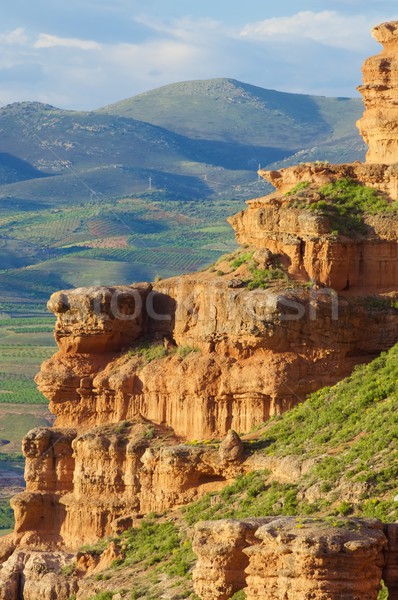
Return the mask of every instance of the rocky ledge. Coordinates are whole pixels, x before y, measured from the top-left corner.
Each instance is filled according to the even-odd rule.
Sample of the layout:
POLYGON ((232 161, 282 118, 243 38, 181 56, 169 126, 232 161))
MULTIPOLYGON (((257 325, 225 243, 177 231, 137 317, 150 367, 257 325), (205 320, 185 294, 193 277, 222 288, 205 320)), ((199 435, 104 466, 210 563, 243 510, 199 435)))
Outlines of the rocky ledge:
MULTIPOLYGON (((15 532, 0 543, 0 600, 65 600, 77 592, 80 599, 86 598, 77 577, 65 578, 62 570, 81 545, 137 526, 144 514, 180 507, 207 492, 219 490, 239 475, 269 467, 279 470, 242 444, 240 436, 304 400, 309 393, 349 375, 355 365, 369 361, 398 340, 398 179, 393 90, 397 24, 383 25, 375 31, 385 46, 382 57, 365 64, 364 98, 368 108, 360 127, 369 143, 368 163, 361 165, 305 165, 263 173, 276 187, 274 195, 249 201, 247 210, 229 218, 242 248, 203 272, 152 283, 60 291, 51 296, 49 308, 57 317, 55 336, 59 351, 43 365, 36 380, 56 418, 55 427, 32 430, 23 441, 27 489, 12 500, 16 518, 15 532)), ((280 520, 266 519, 199 525, 194 543, 199 558, 195 576, 197 591, 202 599, 222 600, 245 587, 247 598, 338 600, 376 600, 382 574, 393 598, 397 598, 397 528, 374 521, 346 521, 343 525, 314 520, 280 520)), ((111 548, 93 565, 85 555, 76 555, 82 573, 117 558, 117 549, 111 548)))
POLYGON ((269 518, 238 521, 229 520, 198 523, 194 536, 194 548, 198 558, 194 574, 195 589, 202 600, 227 600, 236 592, 244 589, 247 600, 299 600, 303 599, 324 600, 377 600, 382 578, 389 585, 389 599, 397 599, 397 542, 398 524, 386 526, 375 520, 346 519, 277 518, 269 518))

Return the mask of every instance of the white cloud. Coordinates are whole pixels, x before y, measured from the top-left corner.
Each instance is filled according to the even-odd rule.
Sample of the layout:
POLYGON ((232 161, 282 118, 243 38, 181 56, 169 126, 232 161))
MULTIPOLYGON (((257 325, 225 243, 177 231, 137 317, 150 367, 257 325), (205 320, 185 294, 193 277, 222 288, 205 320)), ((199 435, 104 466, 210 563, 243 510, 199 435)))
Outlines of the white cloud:
POLYGON ((78 38, 64 38, 49 34, 41 33, 38 38, 34 45, 34 47, 38 49, 47 48, 61 47, 72 48, 77 48, 81 50, 97 50, 101 48, 101 45, 94 41, 77 39, 78 38))
POLYGON ((28 38, 25 32, 25 28, 17 28, 9 32, 0 34, 0 44, 15 45, 26 45, 28 42, 28 38))
POLYGON ((159 11, 159 17, 132 18, 131 36, 122 36, 126 43, 98 42, 94 33, 74 33, 75 37, 60 36, 18 29, 0 36, 3 43, 0 59, 0 78, 5 98, 14 100, 35 99, 66 108, 91 109, 166 84, 189 79, 205 79, 217 77, 229 77, 264 87, 294 92, 333 95, 354 95, 361 78, 360 68, 363 59, 381 49, 369 34, 371 26, 388 19, 388 15, 371 20, 363 15, 345 16, 335 10, 303 11, 288 17, 270 19, 241 25, 235 28, 213 19, 187 17, 163 20, 159 11), (26 77, 29 72, 33 73, 30 80, 26 77))
POLYGON ((302 39, 333 47, 354 50, 362 50, 369 40, 369 30, 372 25, 370 18, 360 15, 351 16, 340 14, 335 11, 326 10, 321 12, 303 11, 287 17, 273 18, 246 25, 239 34, 243 37, 255 41, 274 39, 288 39, 292 42, 302 39))
POLYGON ((144 26, 162 35, 165 35, 191 43, 198 42, 203 43, 203 36, 227 36, 232 34, 232 30, 228 28, 220 22, 214 19, 208 18, 194 19, 191 17, 184 17, 170 21, 158 19, 144 15, 134 18, 135 22, 144 26))

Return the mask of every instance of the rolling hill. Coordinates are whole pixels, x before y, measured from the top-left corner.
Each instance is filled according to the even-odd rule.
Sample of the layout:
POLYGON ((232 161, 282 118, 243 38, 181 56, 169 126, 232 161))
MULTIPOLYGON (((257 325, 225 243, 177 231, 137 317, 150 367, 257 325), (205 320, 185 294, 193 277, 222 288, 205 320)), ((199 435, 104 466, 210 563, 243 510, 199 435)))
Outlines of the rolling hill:
POLYGON ((135 280, 162 277, 200 268, 234 247, 232 232, 225 223, 226 217, 242 208, 245 200, 267 193, 271 188, 257 177, 258 166, 275 166, 311 160, 349 161, 364 157, 364 147, 354 124, 363 110, 360 99, 315 97, 267 90, 229 79, 181 82, 166 86, 91 112, 67 111, 36 102, 13 103, 0 110, 0 302, 45 300, 52 289, 77 285, 125 283, 135 280))

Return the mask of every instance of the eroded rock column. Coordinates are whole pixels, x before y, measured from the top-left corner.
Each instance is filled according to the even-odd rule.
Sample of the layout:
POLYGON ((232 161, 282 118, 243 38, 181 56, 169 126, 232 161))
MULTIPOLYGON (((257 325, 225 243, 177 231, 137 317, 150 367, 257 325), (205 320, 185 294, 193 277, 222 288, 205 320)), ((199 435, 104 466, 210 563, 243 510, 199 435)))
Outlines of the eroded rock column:
POLYGON ((383 45, 383 50, 379 55, 368 58, 363 64, 363 78, 364 84, 358 88, 363 97, 366 109, 364 115, 357 123, 360 132, 368 146, 368 151, 366 159, 366 163, 379 163, 391 165, 398 162, 398 21, 378 25, 372 31, 373 37, 383 45))
POLYGON ((263 526, 257 530, 256 536, 261 542, 245 550, 248 557, 246 600, 298 600, 309 597, 313 600, 376 600, 379 592, 384 559, 383 548, 387 543, 382 524, 375 520, 364 521, 356 519, 348 520, 333 520, 281 518, 263 526))
MULTIPOLYGON (((228 600, 236 591, 244 589, 247 600, 377 600, 381 584, 383 566, 395 543, 396 530, 391 532, 389 547, 382 523, 374 519, 303 519, 292 517, 270 517, 262 519, 251 519, 240 521, 228 520, 200 523, 196 526, 193 547, 198 559, 194 574, 195 590, 202 600, 228 600)), ((389 584, 390 598, 396 599, 396 582, 396 559, 392 558, 384 575, 385 582, 389 584)))
POLYGON ((259 519, 249 519, 241 521, 229 520, 200 522, 195 528, 193 544, 193 549, 199 559, 193 574, 195 591, 202 600, 228 600, 236 592, 244 588, 246 583, 245 569, 249 561, 244 551, 250 544, 254 543, 254 535, 257 529, 274 518, 274 517, 259 519))

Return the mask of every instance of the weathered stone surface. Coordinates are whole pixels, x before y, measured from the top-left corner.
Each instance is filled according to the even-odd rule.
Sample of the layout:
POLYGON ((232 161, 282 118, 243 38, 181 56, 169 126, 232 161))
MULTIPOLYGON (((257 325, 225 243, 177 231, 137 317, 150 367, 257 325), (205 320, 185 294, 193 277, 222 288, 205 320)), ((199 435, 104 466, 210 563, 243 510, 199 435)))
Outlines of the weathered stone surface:
POLYGON ((247 600, 256 600, 260 598, 267 600, 298 600, 302 598, 312 598, 316 600, 376 600, 379 592, 384 558, 383 552, 386 542, 382 524, 378 522, 356 520, 341 522, 336 526, 329 522, 323 523, 319 520, 284 518, 263 526, 257 530, 256 537, 262 542, 252 546, 245 551, 249 557, 246 594, 247 600))
POLYGON ((398 114, 397 100, 398 64, 397 54, 398 42, 398 21, 380 24, 372 30, 373 37, 384 46, 380 54, 367 59, 363 66, 363 78, 364 84, 358 88, 363 97, 366 109, 364 114, 357 124, 361 134, 368 146, 367 163, 393 164, 398 162, 398 130, 397 126, 398 114))
MULTIPOLYGON (((290 199, 282 194, 275 194, 269 197, 248 201, 249 208, 228 219, 236 232, 238 242, 260 248, 267 248, 280 257, 286 265, 290 274, 306 281, 310 280, 338 291, 350 290, 376 292, 398 289, 398 234, 397 217, 393 213, 370 216, 365 219, 369 227, 369 234, 353 238, 333 236, 327 218, 290 206, 290 199)), ((302 167, 294 167, 280 171, 283 181, 290 172, 302 167)), ((297 173, 299 181, 301 176, 297 173)))
POLYGON ((383 571, 383 578, 386 586, 387 586, 389 594, 389 600, 398 600, 398 523, 392 523, 394 524, 389 524, 385 527, 385 531, 388 541, 388 545, 386 549, 386 559, 383 571))
MULTIPOLYGON (((16 540, 25 546, 44 549, 61 546, 76 550, 83 544, 96 542, 100 538, 118 533, 133 525, 133 516, 162 511, 192 501, 207 492, 220 489, 240 474, 263 468, 262 463, 245 453, 243 445, 237 434, 230 434, 219 449, 209 446, 192 446, 180 444, 171 430, 142 420, 134 422, 127 422, 114 426, 104 426, 79 434, 70 430, 56 430, 40 428, 29 433, 24 444, 27 462, 27 490, 12 499, 16 520, 15 532, 16 540), (62 485, 64 472, 53 455, 53 464, 47 462, 49 448, 59 457, 64 456, 73 462, 73 469, 69 471, 70 485, 62 485), (50 445, 50 440, 56 440, 55 446, 50 445), (57 472, 61 481, 56 485, 57 472), (44 459, 40 463, 41 451, 44 459)), ((10 549, 4 545, 4 560, 13 550, 16 542, 10 539, 10 549)))
POLYGON ((23 440, 22 447, 24 456, 28 459, 25 464, 25 480, 29 491, 52 492, 67 492, 73 490, 73 475, 75 464, 72 452, 72 442, 76 435, 76 430, 72 429, 52 429, 44 427, 40 427, 29 432, 23 440))
MULTIPOLYGON (((43 364, 41 372, 36 379, 41 390, 50 400, 50 408, 57 417, 56 427, 90 427, 135 418, 138 414, 158 424, 166 423, 179 435, 192 439, 206 439, 215 435, 224 436, 231 428, 243 432, 296 404, 298 399, 325 385, 329 385, 349 374, 356 363, 392 346, 398 335, 398 313, 391 309, 370 313, 365 303, 359 299, 339 298, 330 290, 296 290, 287 291, 231 289, 220 278, 204 273, 161 282, 157 291, 166 304, 172 298, 174 309, 169 325, 170 333, 178 346, 202 349, 183 357, 172 353, 164 358, 145 365, 131 352, 96 355, 60 352, 43 364)), ((164 321, 151 320, 148 325, 151 329, 164 327, 164 321)), ((85 337, 90 337, 90 324, 86 325, 85 337)))
POLYGON ((71 556, 62 552, 26 552, 22 550, 14 553, 0 568, 0 600, 68 600, 76 592, 78 587, 75 579, 65 577, 62 573, 62 568, 70 561, 71 556))
POLYGON ((86 288, 83 295, 79 289, 64 291, 53 294, 48 304, 49 309, 56 315, 57 319, 55 330, 55 337, 60 348, 65 352, 73 352, 99 354, 104 352, 109 353, 129 345, 143 333, 146 319, 146 300, 152 288, 151 284, 143 283, 130 286, 104 287, 96 287, 86 288), (87 337, 87 328, 91 332, 87 337))
POLYGON ((202 600, 226 600, 236 591, 244 588, 247 600, 299 600, 303 599, 324 600, 376 600, 380 586, 383 566, 385 560, 383 551, 388 543, 381 523, 375 520, 341 519, 335 524, 331 521, 318 519, 272 518, 238 521, 229 520, 199 523, 195 529, 193 548, 198 558, 194 573, 195 590, 202 600))
POLYGON ((202 600, 227 600, 236 592, 244 588, 246 584, 246 577, 245 570, 248 565, 249 561, 244 551, 248 546, 254 543, 254 536, 259 527, 273 520, 274 517, 259 519, 249 519, 241 521, 231 520, 199 522, 195 527, 193 543, 193 549, 198 559, 193 575, 195 590, 202 600))
POLYGON ((228 463, 231 462, 240 461, 244 453, 244 446, 242 441, 239 436, 234 430, 230 430, 225 438, 221 444, 219 449, 221 460, 228 463))

